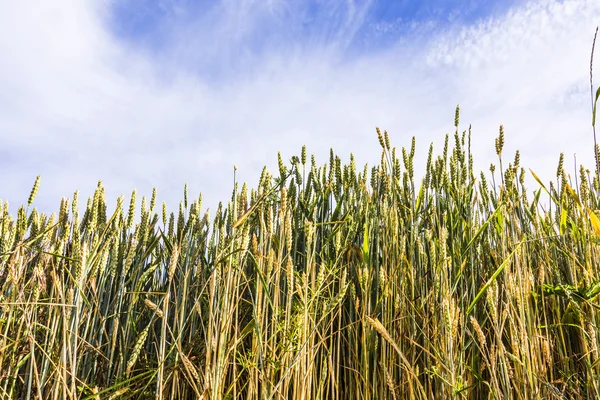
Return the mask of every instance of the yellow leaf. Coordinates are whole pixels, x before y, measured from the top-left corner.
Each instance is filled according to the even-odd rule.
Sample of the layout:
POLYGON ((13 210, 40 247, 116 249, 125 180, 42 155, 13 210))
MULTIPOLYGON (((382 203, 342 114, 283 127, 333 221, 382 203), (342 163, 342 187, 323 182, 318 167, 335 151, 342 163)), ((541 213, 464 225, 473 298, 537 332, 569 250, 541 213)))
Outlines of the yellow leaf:
POLYGON ((561 235, 564 235, 566 230, 567 214, 567 210, 563 207, 561 211, 561 215, 560 222, 559 231, 561 235))
POLYGON ((578 205, 580 208, 582 205, 578 195, 577 194, 571 187, 570 185, 566 184, 566 188, 568 192, 571 197, 578 205))
POLYGON ((595 213, 595 212, 588 208, 587 209, 590 219, 595 234, 600 236, 600 220, 596 214, 595 213))

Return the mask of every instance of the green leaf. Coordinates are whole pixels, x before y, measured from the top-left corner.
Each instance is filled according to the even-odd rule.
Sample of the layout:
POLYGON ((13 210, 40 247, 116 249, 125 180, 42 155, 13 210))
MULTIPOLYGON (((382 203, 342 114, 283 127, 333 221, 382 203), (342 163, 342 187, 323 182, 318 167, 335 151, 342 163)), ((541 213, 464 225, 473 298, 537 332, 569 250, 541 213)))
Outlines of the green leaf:
POLYGON ((496 213, 496 223, 495 225, 497 233, 501 236, 504 229, 504 220, 503 216, 501 212, 497 212, 499 213, 496 213))
POLYGON ((520 242, 504 261, 502 263, 488 280, 485 284, 480 290, 468 307, 466 313, 467 315, 471 313, 478 302, 488 288, 497 278, 502 272, 508 264, 514 254, 523 242, 520 242))
POLYGON ((549 192, 539 177, 530 169, 530 171, 534 178, 547 193, 549 192))
POLYGON ((592 122, 592 126, 595 127, 596 108, 598 99, 600 96, 600 87, 599 87, 596 92, 595 101, 594 100, 593 111, 592 122))
POLYGON ((591 300, 599 294, 600 294, 600 281, 596 281, 586 288, 585 291, 584 296, 586 300, 591 300))
POLYGON ((503 204, 499 204, 496 209, 488 218, 484 224, 482 225, 471 239, 463 252, 462 256, 465 257, 467 253, 470 249, 474 243, 479 237, 488 227, 493 218, 497 218, 497 214, 500 213, 503 204))
POLYGON ((530 171, 534 178, 540 185, 542 189, 544 189, 545 192, 550 195, 551 199, 556 203, 559 203, 558 199, 553 196, 542 182, 540 178, 530 169, 530 171))
POLYGON ((364 259, 368 266, 369 260, 369 234, 368 225, 365 221, 364 227, 363 240, 362 247, 362 251, 364 259))
POLYGON ((419 209, 423 200, 424 194, 424 185, 421 185, 416 201, 415 210, 415 212, 418 212, 419 209))

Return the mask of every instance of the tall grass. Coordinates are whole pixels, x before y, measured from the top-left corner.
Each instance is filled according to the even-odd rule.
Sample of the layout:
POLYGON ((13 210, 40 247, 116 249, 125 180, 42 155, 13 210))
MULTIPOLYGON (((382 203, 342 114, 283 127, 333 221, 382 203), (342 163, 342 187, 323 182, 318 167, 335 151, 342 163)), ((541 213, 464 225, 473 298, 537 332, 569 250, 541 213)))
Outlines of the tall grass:
POLYGON ((358 171, 352 155, 347 165, 331 150, 329 163, 320 166, 304 149, 286 165, 279 155, 279 170, 273 175, 265 169, 255 190, 236 182, 230 202, 219 206, 213 218, 202 210, 202 198, 190 199, 186 189, 177 215, 156 207, 156 191, 138 207, 134 190, 128 208, 121 197, 114 212, 108 214, 101 181, 81 214, 77 194, 61 202, 58 214, 46 215, 33 208, 37 180, 28 203, 11 216, 7 202, 0 209, 0 398, 45 399, 87 398, 328 399, 524 398, 589 399, 600 397, 598 349, 600 227, 598 179, 582 167, 576 179, 566 174, 561 154, 555 180, 528 192, 519 154, 506 158, 502 126, 495 144, 499 162, 476 176, 470 149, 471 130, 461 132, 457 107, 454 135, 447 135, 440 155, 431 146, 422 180, 414 179, 415 140, 401 151, 391 147, 388 133, 376 130, 382 149, 380 165, 358 171))

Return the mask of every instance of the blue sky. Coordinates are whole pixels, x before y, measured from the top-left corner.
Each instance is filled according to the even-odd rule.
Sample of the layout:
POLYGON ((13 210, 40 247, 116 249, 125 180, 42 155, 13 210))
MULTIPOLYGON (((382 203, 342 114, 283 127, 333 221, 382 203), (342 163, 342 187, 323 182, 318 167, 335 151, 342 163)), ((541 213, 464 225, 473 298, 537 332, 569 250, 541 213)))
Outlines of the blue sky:
POLYGON ((392 48, 404 41, 421 41, 442 30, 471 24, 494 15, 502 15, 514 5, 514 0, 495 1, 473 0, 434 0, 426 1, 404 0, 352 0, 220 1, 204 1, 177 0, 169 1, 127 0, 114 3, 109 12, 107 27, 117 40, 126 43, 161 64, 169 64, 172 59, 177 59, 176 68, 188 70, 214 80, 235 79, 235 75, 253 71, 265 56, 276 52, 284 54, 288 51, 336 50, 334 55, 347 62, 392 48), (209 51, 214 42, 218 44, 218 51, 209 51), (209 43, 201 40, 208 37, 209 43))
MULTIPOLYGON (((330 22, 347 14, 353 2, 356 9, 365 8, 365 15, 350 44, 362 50, 364 46, 376 48, 410 33, 410 26, 414 23, 432 22, 441 27, 451 24, 468 24, 497 13, 503 13, 513 5, 515 1, 451 0, 418 1, 406 0, 391 1, 387 0, 347 2, 304 0, 306 1, 287 1, 284 6, 276 6, 277 2, 272 2, 271 17, 283 20, 287 24, 282 26, 285 33, 298 28, 295 39, 301 40, 316 34, 322 35, 336 26, 330 22), (392 30, 391 35, 385 28, 392 30)), ((165 45, 172 39, 169 30, 165 28, 174 23, 186 24, 214 12, 221 5, 214 1, 180 1, 125 0, 117 3, 111 8, 109 26, 112 32, 121 40, 127 40, 137 46, 146 47, 153 51, 165 45)), ((259 45, 269 39, 263 35, 250 45, 259 45)), ((258 26, 257 31, 268 31, 265 26, 258 26)))
POLYGON ((330 147, 346 159, 352 151, 359 163, 375 164, 380 159, 374 126, 387 129, 395 146, 408 146, 412 136, 417 136, 417 156, 425 157, 430 141, 438 151, 446 134, 453 131, 454 108, 460 103, 462 130, 472 124, 476 167, 485 170, 495 161, 494 142, 500 123, 505 125, 507 159, 520 149, 522 163, 546 179, 552 179, 560 152, 593 170, 589 94, 589 55, 594 29, 600 22, 600 2, 593 0, 468 1, 236 0, 85 1, 39 2, 0 2, 0 198, 10 202, 13 211, 26 200, 36 175, 43 176, 37 204, 44 211, 56 211, 61 198, 79 189, 85 198, 102 179, 111 200, 136 188, 141 198, 157 186, 160 200, 166 200, 171 210, 176 210, 186 181, 193 196, 201 192, 210 208, 231 194, 234 164, 238 166, 238 178, 254 187, 264 164, 274 171, 279 150, 287 160, 306 144, 321 165, 327 161, 330 147))

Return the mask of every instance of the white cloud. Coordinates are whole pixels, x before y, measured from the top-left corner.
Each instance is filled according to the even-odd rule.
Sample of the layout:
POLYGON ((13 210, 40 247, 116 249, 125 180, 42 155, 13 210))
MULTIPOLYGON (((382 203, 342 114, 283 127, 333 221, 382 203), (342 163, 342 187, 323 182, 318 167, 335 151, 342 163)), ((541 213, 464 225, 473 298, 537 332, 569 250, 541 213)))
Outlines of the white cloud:
POLYGON ((356 5, 336 12, 333 8, 325 16, 343 15, 332 30, 316 29, 311 39, 301 43, 291 41, 304 22, 294 21, 296 28, 282 29, 288 17, 301 9, 299 3, 279 2, 223 2, 206 16, 179 29, 171 26, 171 47, 162 58, 155 58, 112 36, 107 29, 107 9, 99 2, 10 3, 0 4, 0 140, 0 198, 11 201, 13 213, 26 198, 36 175, 42 174, 42 185, 37 203, 47 211, 56 210, 61 196, 70 196, 76 188, 88 196, 99 178, 103 180, 111 200, 136 188, 147 196, 155 185, 160 195, 174 211, 186 180, 193 196, 202 190, 209 205, 228 198, 232 187, 233 164, 239 165, 238 177, 254 186, 264 163, 275 169, 277 149, 288 159, 306 143, 321 164, 327 161, 330 146, 345 157, 352 151, 360 162, 379 162, 379 148, 374 132, 375 124, 389 131, 395 145, 408 147, 411 135, 417 136, 418 154, 425 155, 431 140, 439 151, 446 132, 451 132, 455 105, 461 103, 463 128, 473 123, 473 149, 480 168, 495 160, 493 143, 500 123, 506 125, 507 157, 520 148, 522 164, 551 179, 561 150, 568 158, 574 153, 593 170, 588 78, 589 54, 595 23, 600 20, 600 3, 593 1, 535 1, 473 26, 436 31, 431 38, 412 38, 386 50, 348 60, 340 57, 347 41, 364 22, 368 4, 356 5), (262 48, 245 50, 259 34, 275 35, 280 29, 287 37, 264 39, 262 48), (230 69, 223 79, 213 82, 203 68, 208 64, 208 70, 230 69), (241 57, 248 65, 236 63, 241 57))
POLYGON ((488 130, 503 122, 507 130, 509 148, 520 149, 526 163, 542 171, 554 171, 553 165, 562 151, 568 159, 576 152, 579 160, 585 160, 588 168, 593 169, 589 76, 589 59, 594 30, 600 15, 600 3, 592 1, 540 1, 513 10, 503 17, 487 20, 475 26, 448 33, 436 39, 427 57, 428 63, 447 71, 449 78, 457 83, 457 89, 463 98, 461 102, 473 117, 468 119, 476 126, 488 130))

